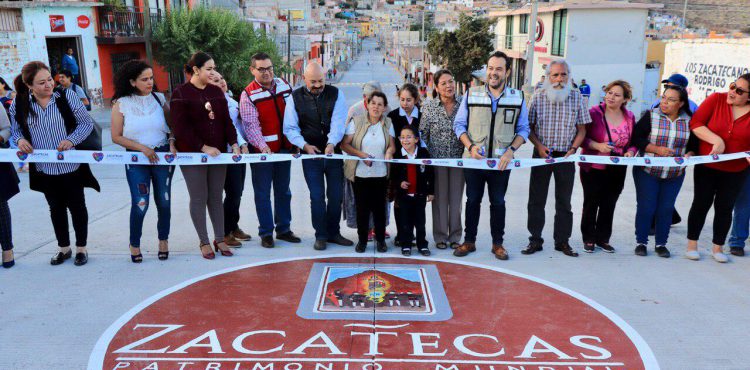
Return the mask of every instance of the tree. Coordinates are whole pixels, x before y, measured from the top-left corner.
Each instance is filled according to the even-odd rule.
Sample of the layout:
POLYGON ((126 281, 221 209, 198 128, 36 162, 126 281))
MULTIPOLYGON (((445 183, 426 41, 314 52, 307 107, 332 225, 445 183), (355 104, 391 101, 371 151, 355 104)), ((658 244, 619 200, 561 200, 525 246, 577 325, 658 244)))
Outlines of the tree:
POLYGON ((466 85, 471 81, 471 73, 483 67, 486 63, 488 56, 494 49, 492 44, 493 36, 489 31, 490 25, 494 23, 493 19, 466 16, 461 14, 458 29, 454 31, 444 31, 434 34, 430 39, 427 46, 428 51, 439 64, 451 70, 457 81, 466 85))
POLYGON ((226 10, 198 7, 192 10, 176 9, 168 13, 164 20, 159 23, 153 34, 153 39, 156 44, 155 57, 157 62, 171 71, 181 71, 191 55, 197 51, 203 51, 212 55, 219 71, 224 77, 232 91, 236 93, 242 90, 253 78, 249 70, 250 57, 256 52, 265 52, 271 56, 277 75, 290 70, 285 65, 274 41, 262 31, 256 31, 250 23, 244 21, 236 14, 226 10))

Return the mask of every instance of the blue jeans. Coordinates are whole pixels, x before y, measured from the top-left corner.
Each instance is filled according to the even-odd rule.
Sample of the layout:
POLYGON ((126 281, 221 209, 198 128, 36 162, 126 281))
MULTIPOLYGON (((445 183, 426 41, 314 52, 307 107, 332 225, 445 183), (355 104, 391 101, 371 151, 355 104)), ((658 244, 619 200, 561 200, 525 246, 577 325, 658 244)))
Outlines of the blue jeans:
POLYGON ((257 163, 251 163, 252 180, 256 212, 259 223, 259 236, 271 236, 275 228, 277 234, 282 234, 290 231, 291 217, 291 200, 292 196, 290 188, 290 177, 291 161, 285 161, 281 162, 257 163), (274 206, 272 209, 271 200, 271 190, 272 186, 274 194, 274 206))
POLYGON ((224 233, 228 235, 233 232, 239 229, 238 223, 240 219, 240 209, 242 194, 244 190, 246 175, 246 164, 232 164, 227 166, 224 188, 225 196, 223 201, 224 221, 224 233))
POLYGON ((134 247, 140 247, 140 241, 142 233, 143 221, 149 206, 149 198, 152 182, 154 188, 153 197, 156 204, 158 216, 157 229, 159 240, 168 240, 170 229, 171 210, 170 212, 171 184, 175 166, 133 165, 126 165, 126 177, 130 188, 131 196, 130 227, 130 245, 134 247))
POLYGON ((343 161, 331 159, 307 159, 302 161, 303 173, 310 192, 312 222, 314 227, 316 240, 326 240, 340 234, 340 223, 343 195, 343 161))
POLYGON ((465 226, 465 242, 475 243, 478 230, 482 200, 484 196, 485 184, 487 184, 488 193, 490 201, 490 226, 493 245, 502 245, 503 241, 505 222, 506 208, 504 199, 509 181, 510 171, 485 170, 471 169, 466 168, 464 172, 466 183, 466 194, 467 198, 465 216, 466 221, 465 226))
POLYGON ((674 206, 684 180, 685 174, 675 178, 663 179, 649 175, 640 167, 635 166, 632 171, 636 188, 637 206, 635 225, 636 243, 648 245, 648 236, 652 222, 655 218, 655 246, 666 246, 668 240, 674 206))
POLYGON ((735 202, 734 210, 734 214, 731 231, 728 243, 729 247, 735 247, 744 248, 746 241, 750 234, 750 180, 746 179, 742 188, 735 202))

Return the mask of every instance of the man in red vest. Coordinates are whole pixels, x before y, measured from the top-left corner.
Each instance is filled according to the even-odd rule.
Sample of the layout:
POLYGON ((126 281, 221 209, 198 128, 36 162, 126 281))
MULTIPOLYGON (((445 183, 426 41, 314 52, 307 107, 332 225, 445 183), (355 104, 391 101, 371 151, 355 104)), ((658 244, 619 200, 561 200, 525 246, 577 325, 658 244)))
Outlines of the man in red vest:
MULTIPOLYGON (((291 153, 292 146, 283 134, 283 118, 286 105, 284 99, 291 94, 292 88, 284 79, 274 77, 273 62, 267 53, 257 53, 252 56, 250 69, 255 79, 242 92, 240 100, 240 112, 243 130, 250 144, 260 153, 291 153)), ((302 241, 290 230, 291 218, 290 161, 278 161, 280 162, 251 163, 251 172, 257 216, 259 221, 259 235, 261 239, 261 247, 274 248, 273 232, 275 228, 277 239, 297 244, 302 241), (274 208, 271 207, 271 186, 274 190, 274 208)))

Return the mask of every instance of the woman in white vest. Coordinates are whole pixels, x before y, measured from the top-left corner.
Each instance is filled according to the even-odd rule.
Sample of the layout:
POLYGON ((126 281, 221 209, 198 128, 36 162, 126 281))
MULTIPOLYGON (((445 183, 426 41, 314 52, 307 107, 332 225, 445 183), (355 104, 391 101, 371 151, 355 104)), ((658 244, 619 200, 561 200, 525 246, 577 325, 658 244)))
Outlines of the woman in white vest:
POLYGON ((341 145, 341 149, 348 154, 361 158, 362 160, 347 160, 344 165, 344 173, 346 178, 353 182, 357 214, 357 220, 358 242, 355 248, 356 252, 361 253, 365 251, 368 242, 369 218, 372 213, 375 229, 376 248, 378 252, 387 252, 385 241, 385 220, 386 198, 388 182, 388 167, 385 162, 371 161, 371 159, 392 159, 395 149, 395 135, 391 121, 384 113, 387 105, 387 96, 381 92, 377 91, 371 94, 367 101, 367 114, 355 118, 352 123, 347 126, 346 134, 341 145))

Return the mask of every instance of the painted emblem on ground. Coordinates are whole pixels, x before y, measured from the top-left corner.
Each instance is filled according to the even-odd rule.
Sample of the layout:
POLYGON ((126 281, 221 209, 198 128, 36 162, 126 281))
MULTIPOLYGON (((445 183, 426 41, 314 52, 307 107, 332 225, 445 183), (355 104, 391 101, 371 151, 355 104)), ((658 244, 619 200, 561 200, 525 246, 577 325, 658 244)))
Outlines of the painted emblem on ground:
POLYGON ((89 361, 89 369, 111 369, 352 370, 405 369, 456 370, 590 370, 660 369, 651 350, 639 335, 617 315, 586 297, 542 280, 510 271, 448 260, 404 258, 368 258, 344 256, 273 261, 239 267, 196 278, 157 294, 127 312, 104 333, 95 346, 89 361))

